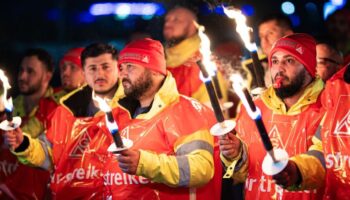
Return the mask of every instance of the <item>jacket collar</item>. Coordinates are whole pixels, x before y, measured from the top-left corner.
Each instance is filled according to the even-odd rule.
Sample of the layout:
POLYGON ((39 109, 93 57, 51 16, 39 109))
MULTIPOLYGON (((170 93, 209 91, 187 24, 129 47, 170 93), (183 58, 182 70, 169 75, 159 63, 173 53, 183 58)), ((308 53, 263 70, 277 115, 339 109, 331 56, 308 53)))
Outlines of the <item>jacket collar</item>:
MULTIPOLYGON (((61 102, 62 106, 69 110, 75 117, 85 117, 87 116, 88 106, 89 104, 92 100, 92 90, 90 86, 86 85, 83 86, 69 93, 60 99, 60 104, 61 102)), ((116 106, 119 98, 123 96, 124 94, 123 88, 121 86, 120 82, 118 82, 118 87, 112 100, 108 102, 109 104, 112 108, 116 106)), ((95 114, 99 115, 103 114, 101 110, 95 114)))
MULTIPOLYGON (((178 101, 179 97, 180 96, 176 87, 176 83, 170 72, 167 72, 167 75, 165 79, 163 84, 156 94, 155 93, 154 99, 149 111, 146 113, 141 114, 136 117, 138 119, 149 119, 153 117, 163 110, 163 109, 167 107, 173 103, 178 101)), ((135 100, 125 97, 121 99, 120 98, 119 103, 120 105, 128 110, 131 114, 131 117, 135 110, 139 105, 139 102, 135 100)))
POLYGON ((165 49, 167 66, 170 67, 176 67, 183 64, 189 59, 199 50, 200 44, 200 39, 198 35, 197 34, 187 39, 186 39, 177 45, 173 47, 165 49))
POLYGON ((261 98, 265 105, 269 108, 276 114, 280 114, 293 115, 298 114, 303 111, 303 109, 307 106, 316 102, 318 98, 319 94, 320 94, 324 87, 324 83, 323 82, 320 78, 316 78, 312 83, 308 85, 303 94, 295 104, 288 110, 287 109, 283 101, 277 96, 273 87, 269 87, 267 90, 262 93, 261 98))

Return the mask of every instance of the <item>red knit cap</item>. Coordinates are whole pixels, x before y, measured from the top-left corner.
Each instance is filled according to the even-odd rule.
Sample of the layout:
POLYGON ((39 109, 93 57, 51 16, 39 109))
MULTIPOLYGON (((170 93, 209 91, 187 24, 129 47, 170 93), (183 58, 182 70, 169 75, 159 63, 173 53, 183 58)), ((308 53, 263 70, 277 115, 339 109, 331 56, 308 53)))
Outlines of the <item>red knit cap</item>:
POLYGON ((60 65, 64 63, 62 62, 69 61, 77 65, 81 68, 82 68, 81 59, 81 54, 84 49, 85 48, 74 48, 69 50, 63 57, 60 62, 60 65))
POLYGON ((271 59, 274 53, 278 51, 283 51, 295 57, 299 62, 303 64, 306 69, 312 77, 315 77, 316 69, 316 43, 313 37, 307 34, 301 33, 296 33, 281 38, 275 42, 273 46, 269 55, 268 62, 269 60, 269 65, 271 68, 271 59))
POLYGON ((130 63, 134 63, 139 64, 145 67, 150 69, 161 73, 162 74, 166 75, 166 63, 164 54, 164 50, 162 45, 159 41, 150 39, 151 38, 143 38, 145 39, 136 40, 130 43, 120 52, 119 57, 119 64, 130 62, 130 63))

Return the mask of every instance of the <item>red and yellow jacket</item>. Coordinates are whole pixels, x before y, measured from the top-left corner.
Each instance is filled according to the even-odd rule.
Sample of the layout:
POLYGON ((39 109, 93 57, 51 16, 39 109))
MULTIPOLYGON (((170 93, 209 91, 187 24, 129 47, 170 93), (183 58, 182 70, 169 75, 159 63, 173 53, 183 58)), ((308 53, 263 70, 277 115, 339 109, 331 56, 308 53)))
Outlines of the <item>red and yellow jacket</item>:
POLYGON ((333 76, 327 83, 324 91, 322 94, 322 103, 326 112, 321 129, 325 160, 327 168, 325 198, 331 200, 349 199, 350 183, 350 176, 347 174, 350 173, 350 136, 350 84, 345 82, 343 78, 345 72, 350 73, 350 67, 347 66, 333 76))
POLYGON ((27 115, 25 109, 24 96, 20 95, 14 99, 14 110, 13 112, 14 116, 18 116, 22 118, 22 123, 21 127, 23 132, 25 132, 35 138, 39 137, 39 135, 45 132, 46 128, 49 118, 48 118, 58 105, 58 104, 54 99, 54 95, 53 97, 54 92, 52 88, 50 87, 49 87, 44 95, 40 100, 38 106, 34 107, 32 111, 27 115))
POLYGON ((63 88, 57 87, 59 88, 54 88, 53 99, 57 104, 60 104, 60 99, 64 96, 68 94, 68 92, 66 92, 63 88))
MULTIPOLYGON (((174 80, 169 72, 166 80, 156 95, 150 110, 146 113, 139 115, 128 123, 127 127, 122 130, 122 136, 129 138, 134 142, 133 148, 141 150, 140 158, 135 178, 135 182, 130 181, 129 175, 124 174, 119 168, 115 168, 116 176, 124 177, 118 182, 121 184, 113 184, 112 191, 117 191, 113 194, 113 198, 118 199, 172 199, 176 200, 189 199, 220 199, 221 187, 221 170, 218 147, 214 147, 214 140, 208 131, 215 121, 214 115, 210 108, 207 107, 195 100, 178 94, 174 80), (213 180, 214 170, 213 152, 216 160, 215 165, 215 175, 213 180)), ((124 112, 119 117, 124 118, 122 115, 126 115, 131 116, 138 102, 134 102, 127 98, 123 98, 119 102, 124 112)), ((117 161, 113 159, 110 166, 117 166, 117 161)))
MULTIPOLYGON (((11 152, 8 148, 2 148, 0 155, 3 171, 4 174, 0 173, 4 183, 12 194, 14 198, 21 199, 44 199, 47 192, 47 185, 49 181, 49 172, 43 170, 39 168, 35 168, 21 164, 11 152)), ((13 112, 14 116, 20 116, 22 119, 21 129, 28 134, 35 138, 41 137, 41 134, 45 132, 47 122, 51 113, 57 107, 57 103, 53 99, 53 92, 52 88, 49 88, 40 100, 38 105, 27 116, 24 106, 24 97, 21 95, 14 99, 14 110, 13 112)))
MULTIPOLYGON (((54 147, 43 148, 39 142, 28 137, 29 145, 25 151, 17 153, 22 162, 51 169, 53 173, 51 181, 51 187, 55 199, 69 198, 74 199, 104 199, 111 196, 117 199, 159 199, 187 199, 195 197, 199 199, 206 199, 205 195, 208 194, 215 199, 220 199, 220 172, 218 172, 218 183, 211 182, 210 186, 205 184, 212 178, 214 171, 212 154, 213 150, 213 139, 207 130, 213 122, 214 118, 212 111, 196 101, 179 96, 176 89, 174 79, 169 75, 163 86, 154 99, 153 106, 147 114, 139 115, 137 119, 132 120, 127 110, 117 107, 113 110, 113 114, 120 127, 122 135, 133 140, 135 145, 131 148, 140 148, 141 155, 137 172, 138 176, 134 176, 122 173, 114 156, 106 151, 113 140, 105 124, 104 116, 98 114, 94 117, 85 117, 81 99, 91 98, 91 91, 80 95, 76 94, 65 96, 66 101, 62 101, 63 105, 57 108, 48 132, 48 138, 54 147), (181 113, 181 117, 177 117, 177 113, 181 113)), ((117 92, 116 98, 113 99, 112 104, 120 97, 117 92)), ((221 170, 220 166, 216 170, 221 170)))
MULTIPOLYGON (((314 188, 320 188, 323 184, 323 179, 325 171, 319 158, 322 157, 322 147, 320 139, 314 136, 315 134, 323 115, 319 95, 323 88, 323 84, 322 80, 318 78, 305 89, 303 96, 301 96, 297 103, 287 110, 284 104, 276 95, 272 87, 263 92, 260 98, 255 101, 256 105, 260 108, 262 114, 262 118, 274 147, 285 149, 293 161, 295 161, 300 170, 303 181, 301 188, 308 186, 314 188), (319 179, 316 180, 308 177, 309 174, 319 173, 319 179)), ((262 162, 266 153, 254 122, 248 115, 244 108, 237 119, 237 125, 236 130, 238 135, 244 143, 241 155, 232 163, 229 162, 221 155, 222 160, 228 168, 225 175, 233 178, 235 182, 241 182, 245 181, 245 195, 246 199, 320 199, 323 193, 322 189, 318 191, 314 190, 294 191, 284 190, 276 185, 270 176, 263 174, 262 169, 262 162)))
MULTIPOLYGON (((57 108, 52 117, 47 134, 48 143, 44 144, 40 140, 32 138, 30 135, 26 134, 25 138, 29 141, 28 146, 23 152, 14 152, 22 163, 33 166, 37 166, 52 172, 50 188, 54 199, 105 199, 110 195, 110 190, 104 186, 104 175, 106 163, 110 159, 116 159, 107 152, 107 148, 113 141, 108 130, 105 125, 103 112, 99 112, 94 116, 88 118, 88 108, 92 95, 91 90, 87 85, 74 91, 63 97, 61 100, 62 105, 57 108)), ((123 92, 120 86, 116 93, 116 96, 123 92)), ((116 102, 112 99, 111 106, 115 106, 116 102)))
MULTIPOLYGON (((176 81, 176 83, 179 93, 193 98, 203 103, 210 105, 209 98, 206 88, 202 81, 199 79, 200 70, 196 62, 196 61, 200 60, 201 56, 199 52, 200 40, 199 36, 196 35, 183 41, 179 44, 173 47, 165 49, 167 62, 167 68, 172 74, 176 81)), ((227 101, 227 87, 222 74, 218 71, 218 78, 222 95, 223 95, 222 101, 224 102, 227 101)))

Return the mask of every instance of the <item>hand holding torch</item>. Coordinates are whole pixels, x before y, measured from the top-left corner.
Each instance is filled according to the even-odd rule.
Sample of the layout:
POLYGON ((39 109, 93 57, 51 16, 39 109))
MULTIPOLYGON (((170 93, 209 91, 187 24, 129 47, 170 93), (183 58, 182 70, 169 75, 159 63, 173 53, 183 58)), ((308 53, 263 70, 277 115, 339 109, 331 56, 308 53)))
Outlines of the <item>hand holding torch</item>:
POLYGON ((265 127, 265 126, 262 120, 261 113, 260 109, 255 105, 246 87, 243 86, 243 81, 240 75, 235 74, 231 76, 232 85, 236 93, 240 98, 242 103, 246 109, 248 114, 252 120, 254 120, 257 128, 265 149, 268 155, 264 157, 263 166, 263 170, 265 174, 270 175, 274 175, 280 173, 284 169, 288 162, 288 156, 287 152, 281 149, 274 149, 265 127))

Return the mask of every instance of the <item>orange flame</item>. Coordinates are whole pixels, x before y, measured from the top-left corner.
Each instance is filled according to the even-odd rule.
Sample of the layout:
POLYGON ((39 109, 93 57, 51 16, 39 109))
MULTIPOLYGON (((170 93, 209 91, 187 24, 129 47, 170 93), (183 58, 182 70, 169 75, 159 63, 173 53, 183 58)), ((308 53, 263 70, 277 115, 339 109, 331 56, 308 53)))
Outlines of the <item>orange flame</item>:
POLYGON ((236 30, 238 34, 239 34, 243 41, 245 46, 250 52, 257 51, 257 48, 256 43, 251 42, 250 33, 251 35, 252 29, 252 28, 247 26, 246 23, 246 17, 242 14, 241 10, 237 9, 232 7, 228 8, 223 7, 224 12, 229 18, 234 19, 235 19, 236 23, 236 30))

